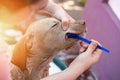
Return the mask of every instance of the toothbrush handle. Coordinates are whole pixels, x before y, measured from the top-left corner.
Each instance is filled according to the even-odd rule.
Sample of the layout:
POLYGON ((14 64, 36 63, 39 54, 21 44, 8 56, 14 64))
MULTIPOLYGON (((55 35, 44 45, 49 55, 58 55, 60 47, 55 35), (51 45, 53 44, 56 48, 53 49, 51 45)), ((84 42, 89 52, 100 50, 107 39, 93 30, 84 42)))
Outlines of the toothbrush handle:
MULTIPOLYGON (((91 43, 91 41, 82 37, 77 35, 78 34, 69 33, 65 34, 69 37, 67 38, 72 38, 77 39, 89 44, 91 43)), ((110 51, 102 46, 99 45, 96 47, 108 53, 110 52, 110 51)))

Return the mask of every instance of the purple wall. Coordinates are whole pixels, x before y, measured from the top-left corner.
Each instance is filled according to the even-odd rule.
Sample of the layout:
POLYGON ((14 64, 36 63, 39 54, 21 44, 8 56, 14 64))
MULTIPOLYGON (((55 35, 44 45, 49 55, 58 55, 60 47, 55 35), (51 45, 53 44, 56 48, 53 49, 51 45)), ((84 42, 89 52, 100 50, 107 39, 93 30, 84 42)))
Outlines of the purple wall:
POLYGON ((109 6, 106 2, 108 1, 106 0, 87 0, 87 2, 84 10, 82 14, 82 20, 83 18, 86 22, 87 27, 88 29, 88 33, 87 38, 90 39, 94 39, 99 41, 103 46, 111 50, 110 54, 103 53, 103 54, 99 62, 94 66, 93 65, 93 69, 97 76, 99 80, 120 80, 120 45, 119 47, 120 43, 120 22, 114 14, 109 6))

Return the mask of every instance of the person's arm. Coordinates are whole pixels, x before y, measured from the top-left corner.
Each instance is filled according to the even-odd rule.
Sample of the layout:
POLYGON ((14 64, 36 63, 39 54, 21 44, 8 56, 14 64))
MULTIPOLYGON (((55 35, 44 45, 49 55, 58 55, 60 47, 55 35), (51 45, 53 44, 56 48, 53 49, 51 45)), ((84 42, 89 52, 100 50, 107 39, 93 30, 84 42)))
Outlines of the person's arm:
POLYGON ((86 44, 82 45, 86 48, 83 50, 82 51, 82 52, 70 65, 67 69, 63 71, 53 75, 47 77, 40 80, 74 80, 86 70, 98 61, 101 55, 102 51, 100 49, 96 49, 96 48, 98 44, 98 42, 93 40, 92 39, 92 43, 88 46, 84 45, 86 44), (86 52, 83 52, 84 51, 86 52))
POLYGON ((5 54, 1 54, 0 52, 0 80, 12 80, 11 77, 10 72, 10 68, 8 60, 6 55, 5 54))
POLYGON ((10 68, 8 60, 8 58, 5 53, 7 52, 8 46, 5 42, 1 40, 2 37, 0 37, 0 76, 0 80, 11 80, 10 72, 10 68))
POLYGON ((53 17, 54 17, 62 21, 62 25, 64 30, 66 30, 70 22, 74 22, 75 20, 70 16, 68 14, 62 7, 55 3, 51 0, 48 0, 47 4, 46 5, 43 9, 51 13, 53 17))
POLYGON ((51 16, 52 16, 62 21, 62 26, 65 31, 67 29, 70 22, 74 22, 75 21, 63 8, 57 4, 52 0, 39 0, 39 1, 32 5, 32 8, 36 10, 44 10, 51 14, 51 16))
MULTIPOLYGON (((75 80, 78 77, 78 75, 76 75, 76 73, 73 72, 76 72, 73 69, 68 68, 63 71, 58 73, 55 73, 56 74, 51 75, 40 80, 75 80)), ((81 72, 82 75, 83 70, 79 68, 80 69, 79 71, 81 72), (81 71, 80 70, 81 70, 81 71)))

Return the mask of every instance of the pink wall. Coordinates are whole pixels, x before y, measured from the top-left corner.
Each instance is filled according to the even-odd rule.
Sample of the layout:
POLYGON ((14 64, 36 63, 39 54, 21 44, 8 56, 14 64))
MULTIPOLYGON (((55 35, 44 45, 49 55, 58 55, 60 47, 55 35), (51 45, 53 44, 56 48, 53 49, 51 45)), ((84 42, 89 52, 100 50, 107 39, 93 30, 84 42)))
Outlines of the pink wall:
POLYGON ((87 2, 84 10, 82 14, 82 20, 83 18, 86 22, 87 27, 88 29, 88 33, 87 38, 91 39, 95 39, 99 41, 100 43, 111 51, 110 54, 103 53, 101 60, 94 66, 93 65, 93 69, 97 76, 99 80, 120 80, 120 49, 120 22, 117 17, 116 17, 111 9, 107 3, 108 0, 87 0, 87 2))

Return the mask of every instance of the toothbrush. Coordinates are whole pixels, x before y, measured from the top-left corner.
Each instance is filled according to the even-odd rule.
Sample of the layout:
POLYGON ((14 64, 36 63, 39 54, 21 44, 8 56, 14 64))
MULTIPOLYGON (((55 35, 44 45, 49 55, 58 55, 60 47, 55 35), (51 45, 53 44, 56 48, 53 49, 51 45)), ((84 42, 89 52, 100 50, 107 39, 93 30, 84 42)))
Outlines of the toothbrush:
MULTIPOLYGON (((66 35, 68 38, 72 38, 77 39, 89 44, 91 43, 91 41, 76 34, 72 33, 66 33, 66 35)), ((99 45, 96 47, 108 53, 110 53, 110 50, 107 49, 102 46, 99 45)))

